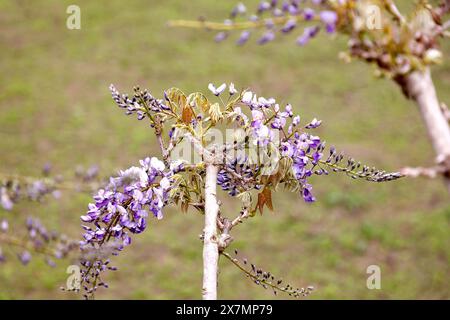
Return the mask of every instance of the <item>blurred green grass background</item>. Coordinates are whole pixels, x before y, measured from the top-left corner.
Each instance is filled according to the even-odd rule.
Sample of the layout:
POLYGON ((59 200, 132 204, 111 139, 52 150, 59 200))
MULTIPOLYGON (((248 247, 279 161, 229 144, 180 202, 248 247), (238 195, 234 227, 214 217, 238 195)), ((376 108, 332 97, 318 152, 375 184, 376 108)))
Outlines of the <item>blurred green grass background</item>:
MULTIPOLYGON (((157 154, 157 147, 147 124, 125 116, 112 102, 107 86, 113 82, 122 92, 131 92, 134 85, 139 84, 158 96, 168 87, 177 86, 186 92, 205 91, 208 83, 234 82, 239 88, 248 87, 265 96, 272 96, 281 102, 290 102, 306 121, 315 117, 324 120, 318 132, 328 143, 368 164, 394 171, 403 166, 432 165, 434 155, 414 103, 407 101, 390 81, 374 79, 370 66, 357 62, 346 65, 337 60, 338 52, 345 49, 345 39, 322 36, 304 48, 298 48, 292 35, 264 47, 253 44, 237 48, 231 39, 219 45, 212 41, 214 34, 198 30, 169 29, 164 25, 168 19, 197 18, 200 14, 215 20, 222 19, 232 8, 234 1, 181 0, 75 1, 81 8, 82 30, 66 29, 66 8, 73 0, 2 0, 0 6, 0 172, 37 176, 45 162, 52 162, 56 172, 71 174, 77 165, 99 164, 104 175, 132 165, 145 156, 157 154)), ((378 184, 352 180, 340 175, 312 178, 318 202, 308 206, 297 195, 280 192, 274 198, 276 213, 256 217, 233 231, 235 241, 232 246, 258 265, 298 286, 314 285, 317 289, 310 298, 411 299, 450 299, 449 279, 450 247, 450 209, 448 197, 440 180, 404 179, 394 183, 378 184), (382 273, 382 290, 366 289, 366 267, 372 264, 380 265, 382 273)), ((106 277, 111 289, 99 291, 97 298, 152 299, 197 299, 201 293, 201 243, 198 238, 202 228, 202 217, 192 211, 185 215, 175 208, 167 210, 162 221, 151 220, 145 234, 134 237, 134 243, 114 262, 120 269, 106 277)), ((11 261, 0 266, 0 299, 41 298, 75 299, 80 297, 59 291, 65 283, 65 270, 71 261, 59 261, 56 268, 48 267, 37 256, 27 268, 11 261)), ((48 199, 41 204, 23 203, 16 206, 13 212, 0 211, 0 215, 14 221, 30 214, 78 239, 81 235, 79 216, 85 211, 90 196, 65 192, 61 201, 48 199)), ((227 299, 273 299, 272 293, 254 285, 224 259, 220 264, 219 298, 227 299)), ((438 94, 443 101, 450 102, 450 63, 433 68, 438 94)), ((225 214, 235 216, 237 204, 223 197, 225 214)), ((257 1, 247 1, 249 9, 255 7, 257 1)), ((443 51, 447 59, 450 47, 447 43, 443 51)))

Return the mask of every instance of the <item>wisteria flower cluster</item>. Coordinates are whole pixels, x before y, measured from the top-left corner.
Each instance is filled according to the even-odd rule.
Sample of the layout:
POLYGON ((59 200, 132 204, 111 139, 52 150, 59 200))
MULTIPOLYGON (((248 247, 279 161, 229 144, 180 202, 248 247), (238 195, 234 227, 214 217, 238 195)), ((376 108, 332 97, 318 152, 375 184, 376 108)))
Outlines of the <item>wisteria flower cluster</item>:
POLYGON ((309 295, 313 292, 314 288, 313 286, 309 286, 305 287, 297 288, 294 287, 288 283, 284 283, 283 279, 277 277, 269 271, 264 270, 261 268, 250 262, 249 262, 247 258, 240 258, 236 249, 233 256, 225 252, 223 255, 225 257, 245 274, 245 276, 251 280, 255 284, 262 287, 267 290, 271 290, 275 296, 278 292, 282 292, 296 298, 301 297, 305 297, 309 295))
POLYGON ((308 178, 314 174, 319 175, 327 175, 330 170, 348 172, 351 176, 379 182, 396 179, 402 175, 396 173, 392 174, 362 166, 350 158, 345 166, 338 166, 344 159, 343 155, 337 155, 335 149, 331 148, 328 158, 324 156, 325 143, 317 136, 309 131, 322 125, 320 120, 314 119, 302 126, 300 116, 293 113, 292 105, 288 104, 283 108, 272 98, 259 97, 251 91, 246 91, 242 95, 235 108, 229 114, 235 123, 242 124, 241 128, 246 133, 242 136, 249 138, 241 145, 241 149, 252 145, 270 152, 274 172, 268 172, 266 167, 272 163, 261 161, 254 163, 247 157, 235 158, 225 164, 224 168, 219 173, 218 182, 224 190, 228 190, 230 195, 235 196, 253 188, 259 190, 264 187, 276 187, 279 183, 283 183, 293 191, 300 190, 305 202, 312 202, 316 200, 312 193, 312 186, 308 182, 308 178), (250 111, 251 116, 247 117, 241 109, 245 108, 250 111))
POLYGON ((222 217, 217 221, 222 233, 219 238, 222 253, 231 240, 228 234, 231 228, 266 207, 273 209, 271 192, 280 185, 299 193, 307 203, 315 200, 309 180, 313 175, 327 175, 328 171, 341 171, 353 177, 379 182, 393 180, 402 176, 397 173, 388 173, 363 166, 351 159, 343 165, 343 156, 331 148, 328 157, 324 156, 325 144, 320 138, 310 132, 321 125, 321 120, 314 119, 301 126, 301 117, 294 114, 292 105, 280 106, 274 98, 265 98, 247 90, 239 92, 233 84, 209 85, 208 89, 219 101, 213 103, 203 94, 198 92, 187 95, 177 88, 165 90, 163 99, 154 98, 148 91, 135 87, 133 97, 121 93, 111 84, 110 88, 113 99, 120 108, 125 109, 127 115, 136 114, 139 120, 147 119, 154 130, 162 155, 162 161, 155 157, 149 157, 141 161, 139 166, 120 171, 118 176, 110 178, 109 184, 94 196, 94 202, 89 204, 87 213, 81 217, 84 231, 83 239, 80 243, 83 255, 81 260, 82 270, 82 282, 86 297, 92 297, 99 286, 108 287, 101 277, 103 271, 117 269, 110 266, 110 255, 116 255, 125 247, 131 244, 131 235, 141 233, 146 229, 149 215, 159 219, 163 218, 162 208, 170 204, 180 205, 182 211, 187 211, 190 206, 204 215, 205 211, 205 174, 206 158, 218 167, 217 185, 242 202, 242 212, 232 221, 222 217), (221 141, 218 128, 224 125, 232 131, 232 138, 228 141, 221 141), (176 152, 177 148, 184 148, 182 154, 189 154, 192 148, 199 156, 196 162, 182 157, 176 152), (213 134, 217 135, 212 143, 207 142, 213 134))
POLYGON ((345 61, 350 61, 352 57, 364 60, 377 66, 377 75, 395 79, 400 85, 404 85, 404 76, 416 70, 420 70, 429 65, 440 63, 443 59, 443 55, 439 47, 440 40, 450 36, 449 31, 450 23, 444 22, 444 16, 450 12, 450 2, 443 0, 434 7, 426 1, 417 1, 415 8, 410 16, 403 15, 392 0, 292 0, 276 1, 261 1, 254 14, 247 14, 247 9, 243 2, 234 7, 229 18, 222 22, 176 20, 170 21, 169 25, 177 27, 202 28, 219 31, 215 38, 217 42, 227 39, 232 31, 242 32, 236 43, 241 46, 251 38, 252 31, 264 29, 263 35, 256 40, 260 44, 265 44, 274 40, 277 34, 291 34, 301 25, 305 25, 302 32, 297 38, 296 43, 301 46, 305 45, 323 29, 328 33, 339 33, 349 36, 348 52, 341 52, 340 56, 345 61))
POLYGON ((439 41, 445 37, 448 26, 443 25, 444 15, 450 12, 450 3, 442 0, 440 5, 433 7, 426 1, 418 1, 412 13, 407 16, 402 14, 395 4, 393 0, 376 0, 369 1, 347 0, 334 5, 339 18, 339 31, 349 36, 348 46, 350 52, 340 54, 347 62, 352 56, 376 65, 378 75, 395 79, 401 86, 405 76, 416 70, 423 70, 425 66, 441 63, 443 56, 439 48, 439 41))
MULTIPOLYGON (((12 252, 17 252, 17 257, 26 266, 34 255, 43 256, 48 265, 54 266, 54 259, 61 259, 66 257, 71 253, 79 250, 78 242, 72 240, 67 236, 47 229, 37 218, 30 216, 26 219, 26 224, 16 223, 12 211, 16 203, 22 200, 42 202, 48 195, 59 200, 62 191, 91 192, 103 184, 98 175, 98 166, 92 166, 86 169, 80 166, 75 169, 74 179, 68 179, 59 174, 53 175, 51 166, 48 162, 42 169, 42 175, 38 177, 0 174, 0 247, 0 262, 8 260, 2 249, 7 248, 12 252)), ((18 213, 14 213, 16 218, 18 213)))
POLYGON ((233 30, 240 30, 240 34, 236 42, 237 45, 243 45, 250 40, 255 30, 264 30, 257 36, 256 43, 263 45, 272 41, 276 38, 277 34, 290 34, 295 33, 296 29, 302 28, 302 30, 297 36, 296 43, 301 46, 305 45, 323 29, 326 33, 333 34, 336 30, 338 19, 337 13, 333 10, 333 6, 325 0, 272 0, 270 1, 261 1, 254 12, 248 12, 247 8, 244 3, 238 3, 232 10, 229 18, 222 23, 215 23, 204 21, 170 21, 169 25, 176 26, 201 27, 211 30, 220 30, 215 37, 215 41, 220 42, 228 38, 233 30), (306 24, 306 27, 301 27, 302 24, 306 24))
POLYGON ((34 201, 41 201, 46 195, 51 195, 56 199, 60 198, 62 190, 87 191, 91 191, 97 189, 102 182, 98 175, 98 166, 94 165, 86 169, 80 166, 75 169, 75 175, 76 179, 72 180, 66 179, 61 175, 51 175, 51 164, 46 164, 42 170, 42 177, 35 177, 0 174, 0 205, 4 210, 8 211, 12 210, 15 203, 22 199, 34 201))
POLYGON ((110 182, 105 189, 100 189, 94 197, 95 202, 89 204, 87 213, 80 218, 85 223, 82 228, 86 231, 83 236, 84 240, 79 243, 84 254, 81 263, 83 267, 82 274, 82 282, 86 284, 93 283, 92 288, 86 288, 88 294, 92 294, 100 282, 105 285, 101 280, 100 272, 107 269, 108 260, 103 259, 104 250, 99 257, 98 252, 102 245, 108 241, 114 243, 110 248, 111 254, 116 254, 131 243, 130 234, 139 234, 146 229, 148 216, 151 215, 159 219, 163 218, 162 208, 168 203, 169 199, 168 195, 171 188, 173 172, 165 167, 164 163, 156 158, 152 157, 141 160, 139 168, 134 166, 124 171, 120 171, 119 176, 110 178, 110 182))
MULTIPOLYGON (((26 231, 24 235, 17 234, 21 228, 16 228, 12 231, 9 221, 5 218, 0 221, 0 243, 8 246, 15 252, 14 248, 21 248, 17 253, 17 257, 23 265, 27 265, 32 260, 32 253, 44 256, 46 263, 50 266, 55 266, 54 259, 61 259, 67 256, 69 253, 79 249, 78 242, 69 239, 66 235, 60 234, 55 231, 50 231, 37 219, 32 217, 28 217, 25 223, 26 231)), ((4 262, 8 259, 0 246, 0 262, 4 262)))

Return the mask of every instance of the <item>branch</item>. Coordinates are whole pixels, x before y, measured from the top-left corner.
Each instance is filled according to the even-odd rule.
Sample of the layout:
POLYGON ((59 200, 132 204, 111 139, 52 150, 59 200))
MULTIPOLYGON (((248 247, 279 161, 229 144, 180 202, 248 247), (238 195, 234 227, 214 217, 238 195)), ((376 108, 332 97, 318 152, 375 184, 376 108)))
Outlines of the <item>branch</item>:
POLYGON ((237 225, 243 222, 243 220, 248 218, 249 216, 249 212, 247 209, 240 212, 239 216, 238 216, 233 220, 232 220, 231 224, 231 228, 232 228, 237 225))
POLYGON ((406 23, 406 19, 405 18, 400 12, 393 0, 383 0, 385 7, 388 11, 389 12, 402 24, 406 23))
MULTIPOLYGON (((449 170, 450 154, 450 128, 447 120, 441 110, 441 106, 439 103, 434 85, 431 76, 430 71, 428 68, 424 71, 416 71, 406 76, 400 83, 403 84, 403 89, 407 96, 412 99, 417 103, 436 154, 436 162, 439 164, 444 164, 447 170, 444 174, 448 174, 449 170)), ((450 178, 445 176, 445 183, 450 193, 450 178)))
MULTIPOLYGON (((247 270, 244 266, 241 265, 238 259, 232 257, 226 252, 220 252, 225 257, 237 267, 249 278, 256 284, 261 286, 266 289, 271 288, 276 296, 278 291, 286 293, 290 296, 293 296, 297 298, 301 296, 308 296, 312 292, 314 288, 310 286, 306 288, 298 288, 296 289, 288 284, 282 287, 282 279, 276 280, 272 274, 268 272, 264 272, 260 269, 256 269, 255 265, 251 264, 251 270, 247 270)), ((242 264, 246 265, 247 261, 244 259, 242 264)))
POLYGON ((438 176, 445 174, 445 172, 449 169, 447 169, 443 166, 437 165, 439 166, 429 167, 406 167, 401 170, 401 173, 407 177, 415 178, 420 177, 424 177, 433 179, 437 177, 438 176))
POLYGON ((217 300, 217 283, 218 263, 219 247, 218 249, 217 223, 218 211, 219 209, 216 197, 216 190, 218 169, 214 164, 209 164, 206 166, 205 189, 205 220, 203 246, 203 289, 202 295, 204 300, 217 300))
MULTIPOLYGON (((332 155, 326 160, 319 160, 318 163, 325 166, 330 167, 333 171, 338 172, 343 172, 354 179, 359 178, 372 182, 383 182, 395 180, 403 177, 402 173, 398 172, 387 172, 374 168, 370 168, 367 166, 362 166, 362 169, 360 169, 361 165, 360 163, 351 158, 347 160, 347 166, 339 165, 340 161, 342 161, 343 157, 342 155, 332 155)), ((309 155, 307 157, 312 160, 314 158, 309 155)))
MULTIPOLYGON (((302 16, 296 15, 288 15, 281 17, 275 17, 263 19, 255 21, 235 22, 224 23, 207 21, 197 20, 171 20, 166 23, 170 27, 179 27, 201 29, 206 29, 220 31, 224 31, 241 30, 262 28, 266 27, 268 22, 275 25, 282 25, 289 21, 298 21, 302 20, 302 16)), ((311 20, 319 20, 317 17, 311 20)))
POLYGON ((0 233, 0 243, 7 244, 5 245, 10 245, 33 251, 37 253, 46 255, 51 256, 55 256, 54 252, 48 248, 44 247, 37 247, 30 242, 29 241, 25 241, 17 237, 16 237, 9 235, 0 233))
POLYGON ((447 121, 450 121, 450 111, 446 104, 445 103, 441 103, 440 105, 441 109, 442 112, 447 121))

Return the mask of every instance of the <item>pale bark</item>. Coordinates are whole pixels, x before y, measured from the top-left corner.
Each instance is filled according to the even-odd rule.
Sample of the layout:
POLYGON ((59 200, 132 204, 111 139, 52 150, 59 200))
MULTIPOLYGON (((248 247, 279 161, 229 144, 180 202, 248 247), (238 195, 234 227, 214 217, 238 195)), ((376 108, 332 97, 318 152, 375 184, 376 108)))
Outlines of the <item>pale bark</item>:
MULTIPOLYGON (((450 157, 450 128, 447 120, 442 111, 437 97, 435 88, 430 74, 430 70, 428 68, 424 71, 416 71, 405 77, 402 84, 404 92, 417 103, 433 146, 437 156, 436 161, 444 166, 448 165, 450 157)), ((444 176, 447 188, 450 193, 450 180, 448 176, 444 176)))
POLYGON ((218 263, 219 254, 217 236, 217 220, 219 207, 217 201, 216 194, 216 190, 218 167, 212 164, 207 164, 206 169, 205 194, 205 220, 204 233, 203 256, 203 287, 202 294, 204 300, 217 300, 217 285, 218 263))

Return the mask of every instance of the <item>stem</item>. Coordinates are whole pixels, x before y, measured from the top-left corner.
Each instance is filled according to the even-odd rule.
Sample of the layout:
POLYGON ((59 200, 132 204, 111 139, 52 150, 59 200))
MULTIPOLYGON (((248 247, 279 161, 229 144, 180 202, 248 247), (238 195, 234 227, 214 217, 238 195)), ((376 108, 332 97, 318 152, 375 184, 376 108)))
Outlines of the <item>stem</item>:
POLYGON ((205 222, 204 233, 203 256, 203 287, 202 294, 204 300, 217 300, 217 284, 218 262, 218 258, 219 254, 217 238, 217 228, 218 206, 216 196, 216 190, 218 167, 212 164, 207 164, 206 169, 205 194, 205 222))
POLYGON ((269 20, 274 24, 278 25, 286 23, 287 21, 291 19, 296 21, 301 20, 299 16, 288 15, 281 17, 275 17, 263 19, 256 21, 252 21, 234 22, 230 24, 219 22, 204 21, 186 20, 172 20, 167 23, 169 27, 173 27, 196 28, 214 30, 221 31, 242 30, 249 29, 262 28, 266 26, 269 20))
MULTIPOLYGON (((430 138, 435 151, 437 155, 437 161, 445 165, 449 162, 450 156, 450 129, 447 121, 442 111, 437 97, 435 88, 430 74, 430 70, 428 68, 424 71, 416 71, 405 77, 404 90, 407 95, 416 102, 422 115, 424 121, 430 138)), ((449 192, 450 192, 450 178, 448 175, 448 166, 447 169, 447 173, 445 176, 445 183, 449 192)))

